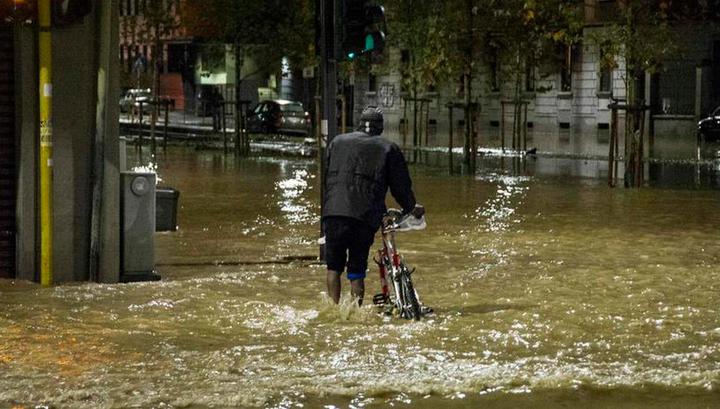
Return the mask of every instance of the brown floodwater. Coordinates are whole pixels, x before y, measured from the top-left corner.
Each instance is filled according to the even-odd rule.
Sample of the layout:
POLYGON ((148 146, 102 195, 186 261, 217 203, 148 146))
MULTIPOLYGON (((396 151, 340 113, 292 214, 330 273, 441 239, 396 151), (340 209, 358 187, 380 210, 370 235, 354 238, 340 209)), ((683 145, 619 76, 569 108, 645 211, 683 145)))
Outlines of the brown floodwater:
MULTIPOLYGON (((602 179, 542 175, 526 165, 507 170, 486 163, 476 176, 448 176, 442 168, 418 165, 411 168, 417 196, 427 209, 427 230, 400 234, 396 240, 408 263, 418 268, 414 280, 423 302, 436 311, 418 323, 380 315, 371 306, 331 305, 324 296, 324 267, 311 259, 317 254, 319 206, 317 168, 311 159, 284 157, 237 158, 176 147, 155 159, 162 182, 181 191, 177 232, 156 234, 156 260, 161 282, 111 285, 76 284, 45 288, 26 282, 0 281, 0 407, 145 408, 315 407, 512 408, 720 408, 720 201, 719 190, 679 188, 609 189, 602 179)), ((371 295, 380 289, 372 263, 366 291, 371 295)))

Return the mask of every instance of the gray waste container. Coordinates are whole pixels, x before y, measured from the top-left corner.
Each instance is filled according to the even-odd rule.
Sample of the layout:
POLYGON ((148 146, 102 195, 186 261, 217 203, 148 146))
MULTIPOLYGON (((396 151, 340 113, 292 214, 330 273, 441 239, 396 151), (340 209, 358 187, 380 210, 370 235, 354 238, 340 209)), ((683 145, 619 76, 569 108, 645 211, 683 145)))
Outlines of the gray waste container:
POLYGON ((154 249, 155 213, 155 187, 156 175, 152 173, 128 172, 121 172, 121 229, 122 233, 121 242, 121 264, 122 270, 120 278, 122 282, 157 280, 161 277, 154 273, 154 249))
POLYGON ((156 231, 177 231, 177 209, 179 194, 177 190, 170 188, 158 188, 156 191, 156 231))

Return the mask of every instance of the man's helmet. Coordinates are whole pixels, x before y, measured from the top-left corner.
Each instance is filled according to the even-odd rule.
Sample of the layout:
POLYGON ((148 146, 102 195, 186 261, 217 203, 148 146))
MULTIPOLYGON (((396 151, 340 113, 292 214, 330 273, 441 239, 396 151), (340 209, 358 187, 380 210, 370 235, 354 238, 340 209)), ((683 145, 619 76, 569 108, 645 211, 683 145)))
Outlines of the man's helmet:
POLYGON ((362 112, 359 125, 358 130, 374 136, 382 134, 384 128, 383 123, 384 125, 383 111, 375 106, 367 106, 362 112))

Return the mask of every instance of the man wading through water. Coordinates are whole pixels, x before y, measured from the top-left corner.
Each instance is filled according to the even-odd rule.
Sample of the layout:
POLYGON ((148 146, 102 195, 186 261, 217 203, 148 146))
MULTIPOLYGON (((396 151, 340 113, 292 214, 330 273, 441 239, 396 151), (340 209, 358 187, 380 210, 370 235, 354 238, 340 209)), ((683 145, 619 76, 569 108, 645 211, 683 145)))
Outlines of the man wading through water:
POLYGON ((416 203, 411 180, 403 154, 397 145, 382 137, 384 119, 382 111, 375 106, 368 106, 363 110, 358 131, 336 136, 328 146, 328 159, 325 196, 322 216, 325 236, 325 255, 327 266, 327 282, 328 294, 335 303, 339 303, 341 288, 340 276, 347 266, 347 276, 351 284, 351 294, 361 306, 364 295, 364 279, 366 275, 368 255, 376 233, 386 212, 385 197, 389 186, 392 195, 402 207, 404 213, 411 213, 420 218, 424 213, 424 208, 416 203))

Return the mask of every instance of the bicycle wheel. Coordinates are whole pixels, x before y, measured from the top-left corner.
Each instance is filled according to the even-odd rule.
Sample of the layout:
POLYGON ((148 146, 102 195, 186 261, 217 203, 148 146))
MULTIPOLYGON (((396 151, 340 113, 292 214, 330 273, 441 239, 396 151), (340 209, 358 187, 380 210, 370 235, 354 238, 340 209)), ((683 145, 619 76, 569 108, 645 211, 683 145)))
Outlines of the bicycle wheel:
POLYGON ((402 294, 402 316, 407 319, 420 320, 421 314, 421 309, 409 274, 406 268, 401 271, 400 286, 402 294))

